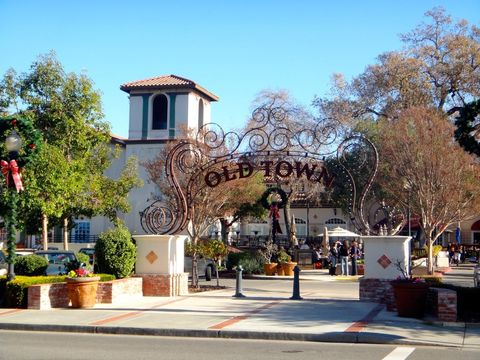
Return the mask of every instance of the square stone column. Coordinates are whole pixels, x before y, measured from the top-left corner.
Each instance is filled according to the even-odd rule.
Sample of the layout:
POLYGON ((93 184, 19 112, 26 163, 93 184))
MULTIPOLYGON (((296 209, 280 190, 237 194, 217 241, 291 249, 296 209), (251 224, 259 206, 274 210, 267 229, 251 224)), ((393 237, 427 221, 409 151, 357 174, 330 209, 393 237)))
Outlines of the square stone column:
POLYGON ((403 275, 396 265, 398 261, 401 267, 408 273, 410 269, 410 236, 361 236, 364 244, 365 264, 365 271, 364 278, 388 279, 392 280, 403 275))
POLYGON ((394 305, 393 289, 390 284, 390 281, 403 276, 401 271, 396 265, 398 261, 400 265, 408 274, 410 269, 410 241, 411 237, 407 236, 361 236, 364 244, 365 272, 363 277, 359 282, 360 300, 383 303, 387 303, 387 308, 392 309, 394 305))
POLYGON ((143 296, 175 296, 188 294, 188 273, 184 273, 184 243, 188 236, 182 235, 133 235, 136 242, 137 249, 136 276, 142 277, 143 281, 143 296))

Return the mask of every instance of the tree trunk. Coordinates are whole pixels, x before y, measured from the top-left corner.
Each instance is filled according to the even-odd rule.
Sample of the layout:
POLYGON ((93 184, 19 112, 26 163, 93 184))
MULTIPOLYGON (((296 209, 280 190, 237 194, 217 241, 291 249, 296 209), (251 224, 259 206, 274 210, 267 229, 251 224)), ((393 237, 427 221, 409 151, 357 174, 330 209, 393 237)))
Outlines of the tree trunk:
POLYGON ((215 266, 214 266, 216 274, 217 286, 218 287, 220 286, 219 281, 219 276, 218 265, 215 261, 214 264, 215 262, 215 266))
POLYGON ((43 250, 48 250, 48 218, 46 214, 42 214, 42 238, 43 250))
POLYGON ((433 275, 434 271, 433 262, 433 242, 431 238, 428 238, 427 242, 428 246, 428 273, 429 275, 433 275))
POLYGON ((220 218, 221 230, 221 238, 224 244, 228 244, 228 235, 231 224, 228 220, 224 218, 220 218))
POLYGON ((64 218, 63 225, 63 232, 64 250, 68 251, 68 218, 64 218))
POLYGON ((198 265, 197 256, 196 251, 193 255, 192 253, 192 287, 197 288, 199 287, 198 267, 198 265))

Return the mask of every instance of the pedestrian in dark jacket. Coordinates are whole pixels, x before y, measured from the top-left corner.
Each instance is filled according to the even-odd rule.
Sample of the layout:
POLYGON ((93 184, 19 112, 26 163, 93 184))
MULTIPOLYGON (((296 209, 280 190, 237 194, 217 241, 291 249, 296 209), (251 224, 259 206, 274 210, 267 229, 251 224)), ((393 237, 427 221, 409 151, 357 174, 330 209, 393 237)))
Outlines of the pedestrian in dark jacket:
POLYGON ((352 263, 352 275, 357 275, 357 259, 359 258, 360 254, 360 253, 357 242, 355 241, 353 241, 350 250, 350 256, 352 263))

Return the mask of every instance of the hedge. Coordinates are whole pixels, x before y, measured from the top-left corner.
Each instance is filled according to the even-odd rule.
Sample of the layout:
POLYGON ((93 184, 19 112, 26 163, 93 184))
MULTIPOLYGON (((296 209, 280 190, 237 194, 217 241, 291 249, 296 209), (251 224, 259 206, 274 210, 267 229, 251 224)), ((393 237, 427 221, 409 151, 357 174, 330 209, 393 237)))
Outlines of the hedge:
MULTIPOLYGON (((28 296, 28 287, 33 285, 65 282, 66 275, 60 275, 56 276, 16 276, 14 280, 7 283, 6 276, 0 277, 0 307, 15 308, 27 308, 28 296)), ((115 279, 114 275, 104 274, 94 274, 100 277, 100 282, 110 281, 115 279)))

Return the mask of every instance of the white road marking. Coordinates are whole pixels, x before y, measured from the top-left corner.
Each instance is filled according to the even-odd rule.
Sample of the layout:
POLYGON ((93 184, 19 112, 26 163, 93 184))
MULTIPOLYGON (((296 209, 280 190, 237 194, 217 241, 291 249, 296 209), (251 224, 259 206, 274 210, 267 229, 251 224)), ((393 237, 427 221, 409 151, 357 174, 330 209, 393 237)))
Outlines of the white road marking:
POLYGON ((416 349, 413 347, 396 347, 392 352, 382 359, 383 360, 404 360, 416 349))

